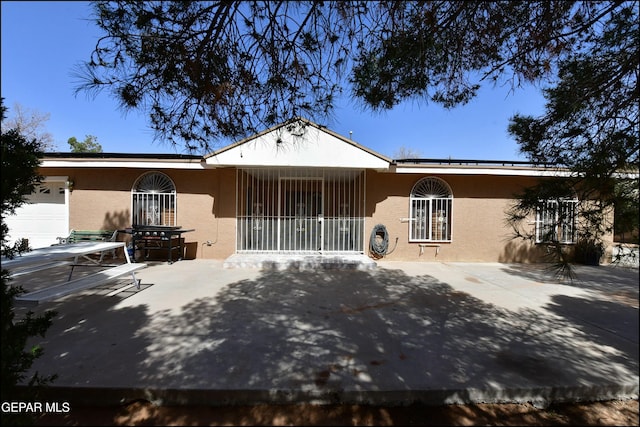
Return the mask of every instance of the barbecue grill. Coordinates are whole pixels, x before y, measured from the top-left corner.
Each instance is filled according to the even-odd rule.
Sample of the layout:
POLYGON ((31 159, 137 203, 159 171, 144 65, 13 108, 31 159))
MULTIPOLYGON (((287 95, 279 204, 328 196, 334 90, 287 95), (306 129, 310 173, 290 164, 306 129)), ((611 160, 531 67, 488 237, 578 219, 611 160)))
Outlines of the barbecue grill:
POLYGON ((180 226, 142 225, 135 225, 130 228, 121 231, 132 235, 132 242, 134 250, 134 262, 138 262, 135 256, 136 251, 140 251, 143 255, 145 260, 147 260, 151 251, 166 251, 169 264, 173 262, 173 252, 177 250, 177 256, 176 260, 181 260, 183 255, 183 241, 182 234, 187 232, 194 231, 194 229, 184 229, 180 226))

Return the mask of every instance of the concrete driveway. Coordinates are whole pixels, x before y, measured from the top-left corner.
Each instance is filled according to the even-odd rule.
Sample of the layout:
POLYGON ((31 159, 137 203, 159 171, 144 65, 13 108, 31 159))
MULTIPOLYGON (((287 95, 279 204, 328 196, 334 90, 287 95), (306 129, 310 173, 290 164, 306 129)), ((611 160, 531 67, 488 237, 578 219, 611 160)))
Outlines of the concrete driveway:
POLYGON ((89 290, 37 308, 58 310, 58 315, 42 344, 46 354, 33 365, 42 375, 59 374, 50 392, 52 397, 82 403, 115 403, 142 398, 161 404, 248 404, 264 402, 334 402, 404 405, 416 402, 431 404, 483 402, 532 402, 541 404, 569 400, 598 400, 638 397, 638 270, 609 267, 578 267, 578 281, 562 284, 540 265, 455 263, 418 263, 378 262, 378 267, 370 270, 345 269, 273 270, 223 268, 221 261, 195 260, 151 266, 137 273, 142 282, 139 292, 125 283, 89 290))

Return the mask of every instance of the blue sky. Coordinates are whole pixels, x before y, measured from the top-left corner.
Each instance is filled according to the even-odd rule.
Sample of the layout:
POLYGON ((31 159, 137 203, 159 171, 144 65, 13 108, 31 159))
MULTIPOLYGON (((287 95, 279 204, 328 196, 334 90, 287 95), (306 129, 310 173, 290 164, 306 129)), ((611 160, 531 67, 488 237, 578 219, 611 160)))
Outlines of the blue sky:
MULTIPOLYGON (((105 152, 140 153, 186 153, 181 147, 173 147, 153 140, 153 132, 148 128, 144 115, 137 112, 125 113, 119 110, 117 102, 104 91, 96 98, 73 94, 76 84, 72 72, 75 65, 88 59, 100 34, 99 28, 89 20, 90 8, 87 2, 25 2, 1 1, 1 93, 11 117, 12 106, 17 102, 25 108, 51 114, 45 129, 53 135, 57 151, 69 151, 67 141, 72 135, 82 141, 86 135, 95 135, 105 152)), ((539 90, 534 88, 518 89, 512 94, 507 86, 494 88, 487 86, 481 90, 478 97, 466 105, 447 110, 435 104, 418 104, 414 101, 407 102, 390 111, 379 114, 364 112, 350 101, 342 102, 336 109, 331 122, 326 123, 331 130, 348 137, 351 130, 353 140, 391 158, 402 145, 426 158, 443 158, 489 160, 526 160, 518 151, 517 143, 507 134, 508 119, 515 113, 538 115, 543 112, 544 100, 539 90)))

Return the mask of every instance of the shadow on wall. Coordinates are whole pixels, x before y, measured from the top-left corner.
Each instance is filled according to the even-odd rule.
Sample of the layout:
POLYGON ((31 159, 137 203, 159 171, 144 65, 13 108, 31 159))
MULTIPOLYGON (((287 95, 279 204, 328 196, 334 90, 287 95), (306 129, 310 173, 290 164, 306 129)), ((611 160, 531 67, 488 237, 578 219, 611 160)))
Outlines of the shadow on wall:
POLYGON ((105 230, 112 230, 123 229, 130 226, 131 216, 130 212, 127 208, 126 210, 115 212, 107 212, 105 215, 102 228, 105 230))
POLYGON ((510 240, 505 245, 502 252, 499 257, 499 262, 504 263, 529 263, 544 262, 548 261, 544 247, 517 240, 510 240))

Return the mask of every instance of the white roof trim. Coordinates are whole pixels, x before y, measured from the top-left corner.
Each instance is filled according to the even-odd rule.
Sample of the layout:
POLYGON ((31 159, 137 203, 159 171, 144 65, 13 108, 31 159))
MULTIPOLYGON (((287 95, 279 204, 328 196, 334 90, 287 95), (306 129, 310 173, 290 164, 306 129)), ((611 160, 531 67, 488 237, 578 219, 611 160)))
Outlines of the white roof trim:
POLYGON ((503 167, 461 167, 423 166, 397 166, 394 173, 429 174, 460 175, 490 175, 513 176, 559 177, 569 177, 574 175, 574 173, 565 169, 554 169, 503 167))
POLYGON ((246 139, 205 156, 207 164, 215 167, 224 166, 247 167, 307 167, 330 168, 358 168, 384 170, 388 170, 391 164, 391 160, 333 132, 316 124, 303 119, 296 119, 263 132, 250 138, 246 139))
POLYGON ((148 168, 169 169, 185 169, 200 170, 207 169, 206 165, 200 160, 185 161, 185 160, 172 161, 148 159, 115 160, 103 159, 43 159, 39 167, 50 168, 59 168, 63 167, 82 168, 137 168, 144 169, 148 168))
MULTIPOLYGON (((569 177, 583 175, 582 173, 577 173, 565 168, 546 168, 507 166, 496 166, 492 167, 482 166, 447 166, 435 165, 431 166, 425 165, 418 165, 408 166, 402 165, 392 168, 392 172, 403 174, 405 173, 420 174, 466 175, 483 175, 506 176, 558 177, 569 177)), ((612 174, 614 178, 623 179, 638 179, 639 175, 637 172, 620 172, 612 174)))

